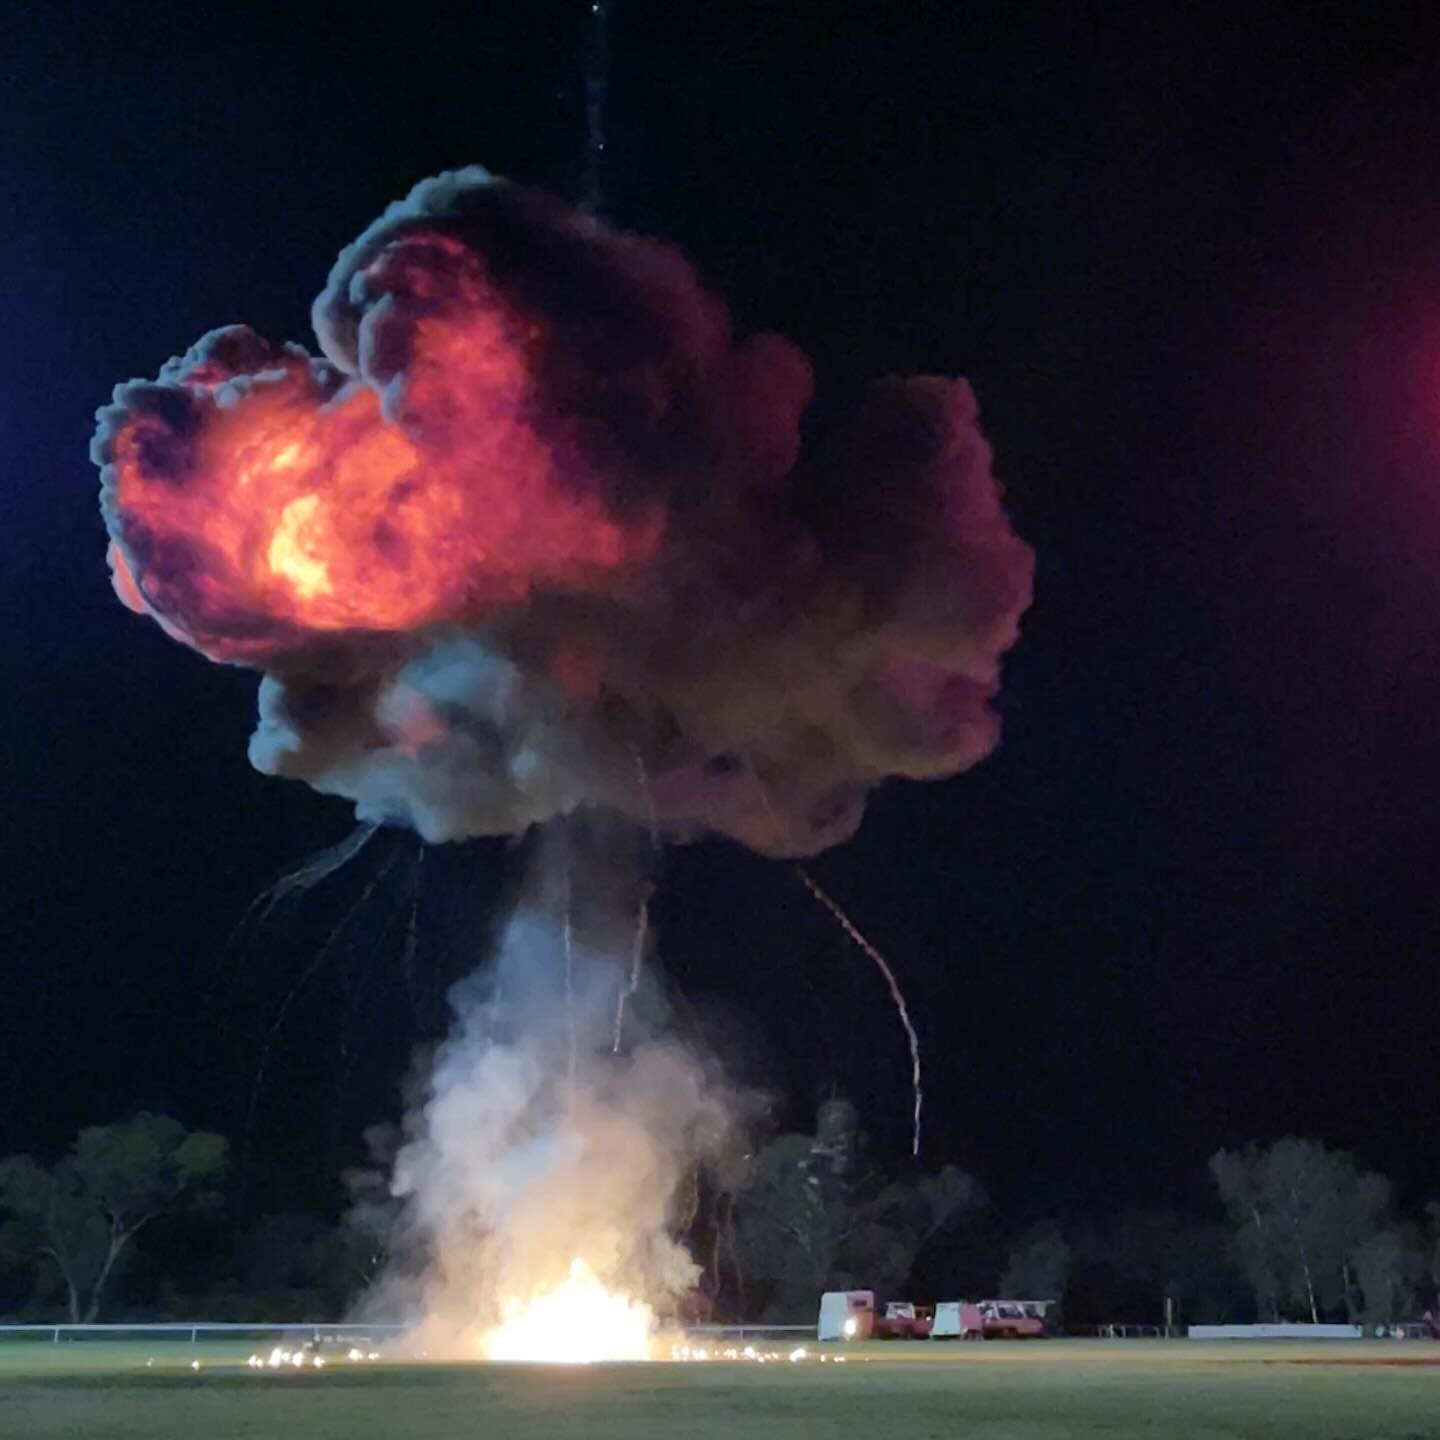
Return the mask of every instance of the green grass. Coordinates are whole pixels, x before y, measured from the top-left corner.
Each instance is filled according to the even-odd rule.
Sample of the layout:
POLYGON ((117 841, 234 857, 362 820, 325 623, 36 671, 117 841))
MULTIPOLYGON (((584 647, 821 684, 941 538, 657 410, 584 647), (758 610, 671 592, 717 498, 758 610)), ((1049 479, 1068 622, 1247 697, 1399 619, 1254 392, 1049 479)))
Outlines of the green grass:
POLYGON ((387 1364, 291 1374, 253 1373, 242 1364, 253 1345, 153 1342, 43 1344, 0 1343, 0 1436, 12 1440, 289 1440, 453 1440, 470 1436, 525 1440, 745 1440, 834 1435, 863 1440, 1249 1440, 1440 1440, 1440 1344, 1338 1342, 1331 1345, 1171 1342, 1059 1342, 848 1347, 848 1364, 606 1366, 578 1369, 387 1364))

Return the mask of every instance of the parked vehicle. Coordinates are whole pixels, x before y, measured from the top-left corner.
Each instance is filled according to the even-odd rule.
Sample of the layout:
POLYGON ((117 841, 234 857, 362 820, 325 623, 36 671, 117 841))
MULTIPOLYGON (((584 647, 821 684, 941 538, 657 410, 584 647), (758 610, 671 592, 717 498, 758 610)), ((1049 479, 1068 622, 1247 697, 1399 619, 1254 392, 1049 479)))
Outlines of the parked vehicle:
POLYGON ((877 1318, 873 1332, 876 1339, 928 1339, 932 1332, 935 1311, 933 1306, 919 1306, 907 1301, 892 1301, 887 1304, 883 1315, 877 1318))
POLYGON ((932 1340, 947 1339, 980 1340, 984 1338, 984 1320, 978 1303, 966 1301, 949 1301, 937 1303, 930 1337, 932 1340))
POLYGON ((978 1302, 984 1339, 1006 1339, 1039 1338, 1045 1335, 1045 1313, 1051 1302, 1038 1301, 985 1300, 978 1302))
POLYGON ((977 1301, 945 1301, 932 1306, 901 1300, 887 1302, 882 1311, 877 1310, 873 1291, 827 1292, 821 1296, 817 1330, 818 1340, 900 1339, 904 1340, 947 1339, 981 1340, 1038 1338, 1046 1334, 1045 1315, 1054 1302, 993 1299, 977 1301))
POLYGON ((861 1340, 870 1338, 874 1330, 876 1316, 873 1291, 826 1292, 821 1296, 817 1330, 817 1340, 861 1340))

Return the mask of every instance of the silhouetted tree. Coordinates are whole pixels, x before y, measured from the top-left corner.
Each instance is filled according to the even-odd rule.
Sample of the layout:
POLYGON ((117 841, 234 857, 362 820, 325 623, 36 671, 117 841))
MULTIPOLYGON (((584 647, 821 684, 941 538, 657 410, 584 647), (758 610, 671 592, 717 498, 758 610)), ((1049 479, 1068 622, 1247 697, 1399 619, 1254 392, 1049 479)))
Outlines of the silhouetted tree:
POLYGON ((1425 1259, 1418 1230, 1411 1225, 1397 1224, 1375 1231, 1356 1246, 1350 1257, 1350 1267, 1356 1294, 1353 1298, 1359 1321, 1368 1326, 1389 1326, 1413 1314, 1416 1285, 1424 1275, 1425 1259))
POLYGON ((1101 1223, 1075 1227, 1069 1236, 1073 1251, 1066 1290, 1065 1315, 1070 1324, 1139 1323, 1164 1324, 1167 1299, 1173 1302, 1174 1323, 1237 1319, 1247 1300, 1246 1282, 1231 1257, 1231 1237, 1225 1226, 1176 1212, 1130 1210, 1101 1223))
POLYGON ((850 1174, 848 1161, 864 1148, 847 1134, 832 1101, 823 1138, 794 1134, 782 1136, 760 1151, 734 1201, 735 1247, 749 1287, 765 1296, 764 1311, 769 1318, 809 1316, 825 1289, 866 1288, 892 1295, 906 1282, 920 1246, 965 1208, 985 1203, 978 1181, 953 1166, 911 1185, 887 1181, 876 1173, 850 1174))
POLYGON ((1251 1145, 1239 1152, 1220 1150, 1210 1161, 1211 1172, 1234 1229, 1238 1257, 1253 1287, 1262 1318, 1277 1318, 1284 1308, 1298 1309, 1316 1324, 1323 1312, 1345 1304, 1355 1308, 1348 1273, 1349 1260, 1362 1244, 1386 1225, 1391 1205, 1390 1184, 1382 1177, 1362 1170, 1355 1158, 1311 1140, 1287 1137, 1268 1146, 1251 1145))
POLYGON ((1055 1221, 1044 1221, 1032 1226, 1010 1250, 1006 1268, 999 1282, 1000 1294, 1006 1298, 1062 1301, 1071 1258, 1071 1247, 1055 1221))
POLYGON ((0 1247, 20 1258, 53 1265, 64 1285, 71 1321, 92 1323, 99 1315, 105 1292, 137 1233, 159 1215, 218 1203, 218 1188, 228 1165, 228 1141, 216 1134, 189 1130, 170 1117, 141 1112, 120 1123, 82 1130, 66 1156, 49 1168, 27 1155, 14 1155, 0 1162, 0 1211, 6 1216, 0 1231, 0 1247))
POLYGON ((1440 1310, 1440 1202, 1432 1201, 1426 1205, 1426 1221, 1423 1243, 1425 1259, 1425 1275, 1429 1290, 1429 1301, 1434 1309, 1440 1310))

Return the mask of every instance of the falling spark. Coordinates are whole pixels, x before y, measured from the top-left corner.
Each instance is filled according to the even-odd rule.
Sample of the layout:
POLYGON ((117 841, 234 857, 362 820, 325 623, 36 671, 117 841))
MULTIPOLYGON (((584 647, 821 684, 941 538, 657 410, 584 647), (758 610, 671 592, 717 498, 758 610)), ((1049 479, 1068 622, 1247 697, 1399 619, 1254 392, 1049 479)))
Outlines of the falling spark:
POLYGON ((649 892, 648 887, 641 897, 632 947, 630 972, 618 991, 612 1049, 612 1053, 619 1055, 625 1014, 628 999, 639 988, 641 968, 648 932, 649 906, 649 892))
POLYGON ((912 1064, 912 1084, 914 1100, 912 1143, 912 1154, 918 1158, 920 1145, 923 1096, 920 1048, 917 1034, 910 1017, 906 1001, 893 971, 879 951, 858 928, 838 904, 819 884, 804 866, 797 864, 794 871, 816 899, 829 911, 852 941, 871 958, 884 976, 907 1037, 912 1064))
MULTIPOLYGON (((388 877, 398 858, 393 854, 373 876, 318 950, 277 1009, 259 1058, 252 1086, 241 1147, 242 1165, 248 1162, 260 1100, 274 1046, 295 1001, 332 952, 340 937, 357 915, 361 914, 374 892, 388 877)), ((323 861, 326 865, 322 877, 331 873, 359 851, 379 827, 374 825, 364 825, 357 828, 348 839, 307 864, 315 865, 323 861)))
POLYGON ((263 925, 274 909, 293 896, 310 890, 339 870, 358 854, 381 828, 377 823, 362 822, 337 844, 308 857, 276 880, 253 901, 241 922, 240 929, 253 917, 255 925, 263 925))
POLYGON ((568 1075, 570 1103, 573 1109, 576 1093, 578 1054, 578 1028, 575 1007, 572 899, 573 869, 573 857, 566 856, 566 868, 563 934, 565 1000, 569 1042, 568 1075))
MULTIPOLYGON (((642 894, 638 912, 629 975, 618 992, 612 1048, 612 1054, 619 1054, 626 1008, 629 997, 635 994, 639 986, 641 969, 648 932, 650 890, 647 888, 642 894)), ((637 747, 630 746, 639 786, 645 802, 652 853, 658 858, 661 848, 658 818, 643 756, 637 747)))

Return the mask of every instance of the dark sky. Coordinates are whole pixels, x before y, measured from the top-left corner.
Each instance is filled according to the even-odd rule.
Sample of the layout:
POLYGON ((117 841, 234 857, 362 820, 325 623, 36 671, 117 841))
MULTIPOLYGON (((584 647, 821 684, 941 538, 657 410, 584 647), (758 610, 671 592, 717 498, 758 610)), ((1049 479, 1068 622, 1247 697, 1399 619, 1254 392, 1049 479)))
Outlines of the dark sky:
MULTIPOLYGON (((1436 1161, 1440 775, 1440 31, 1418 20, 1382 28, 1360 7, 1103 6, 614 4, 610 28, 604 193, 613 220, 681 245, 748 327, 785 331, 814 356, 820 426, 886 371, 962 372, 974 381, 1019 528, 1039 552, 1037 601, 1008 672, 1004 748, 968 778, 883 791, 858 839, 814 867, 902 973, 929 1065, 926 1160, 978 1170, 1011 1215, 1206 1201, 1204 1160, 1216 1146, 1297 1131, 1357 1149, 1415 1200, 1440 1192, 1436 1161)), ((123 610, 109 592, 88 442, 94 406, 222 321, 308 342, 308 306, 338 248, 421 175, 472 161, 575 196, 583 169, 587 4, 204 6, 10 3, 0 15, 0 442, 0 578, 6 622, 0 740, 8 826, 0 875, 0 1151, 60 1146, 78 1126, 151 1105, 249 1139, 247 1204, 289 1206, 321 1198, 367 1122, 393 1114, 408 1055, 441 1027, 443 986, 479 958, 512 862, 497 843, 426 855, 412 963, 401 963, 416 846, 388 833, 300 910, 226 947, 249 902, 276 872, 348 831, 344 808, 248 770, 254 676, 208 666, 123 610), (361 900, 349 929, 314 963, 334 923, 361 900)), ((881 1154, 905 1156, 909 1065, 882 984, 785 868, 713 842, 670 853, 661 882, 663 956, 685 1023, 721 1040, 740 1078, 775 1091, 780 1121, 798 1124, 833 1086, 856 1098, 881 1154)))

